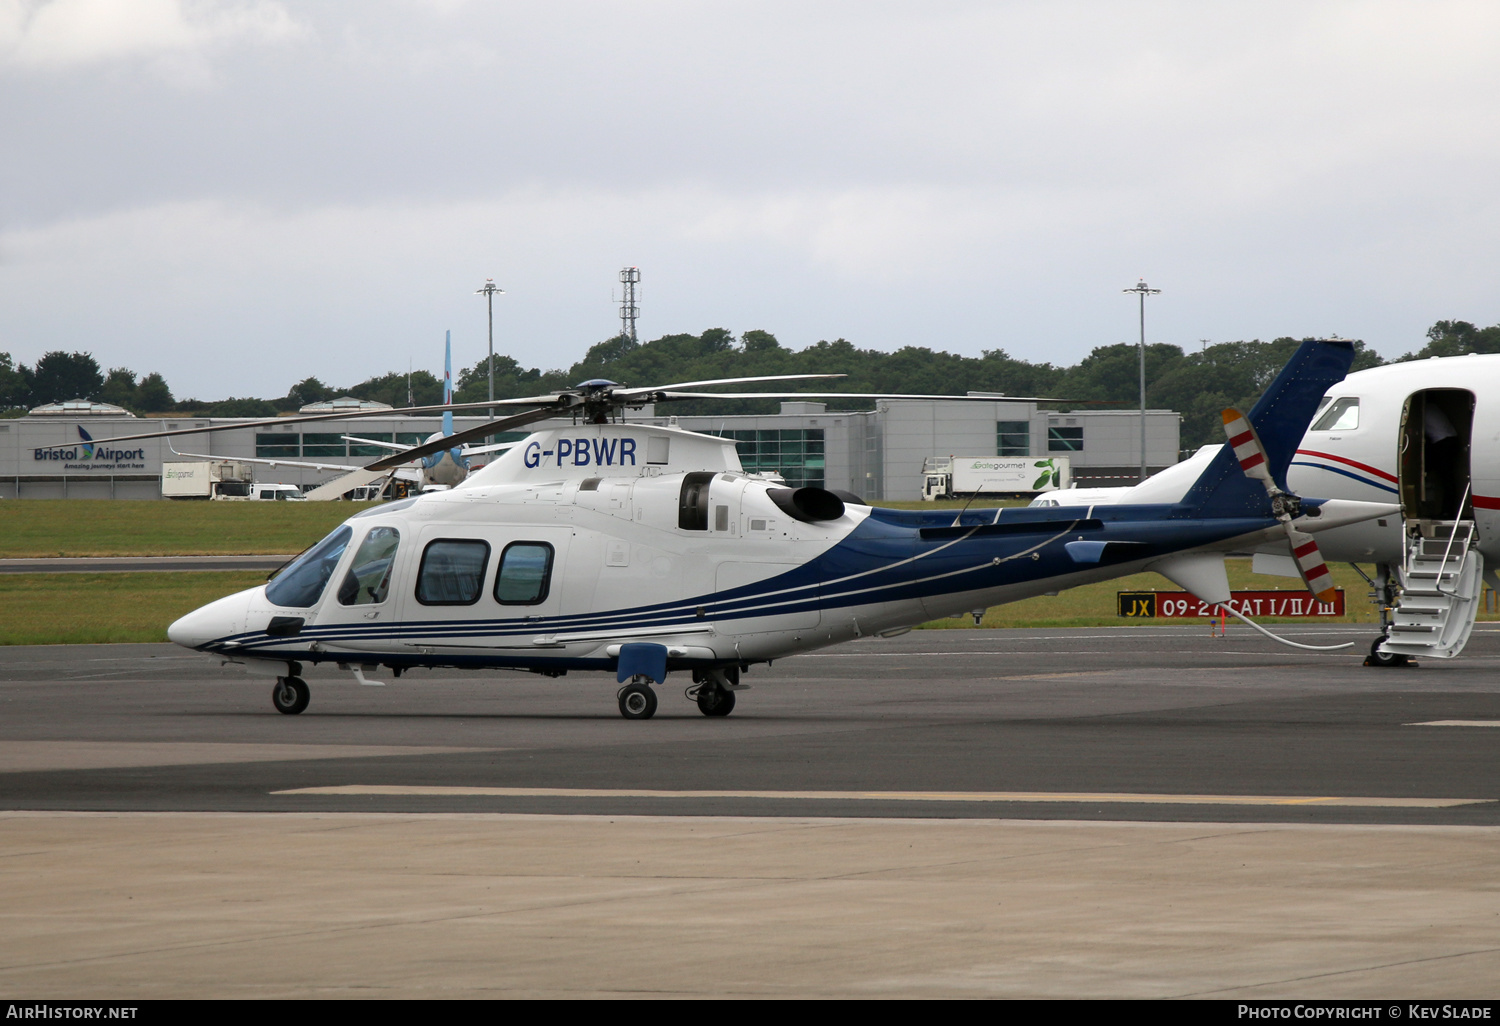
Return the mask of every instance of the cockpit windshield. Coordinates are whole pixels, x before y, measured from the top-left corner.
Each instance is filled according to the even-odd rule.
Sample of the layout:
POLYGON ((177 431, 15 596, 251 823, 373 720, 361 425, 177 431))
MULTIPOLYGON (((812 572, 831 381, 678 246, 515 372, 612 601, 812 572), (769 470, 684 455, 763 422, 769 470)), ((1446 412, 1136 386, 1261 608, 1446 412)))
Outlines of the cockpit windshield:
POLYGON ((1344 397, 1336 399, 1326 407, 1319 418, 1312 424, 1311 431, 1354 430, 1359 426, 1360 401, 1358 397, 1344 397))
POLYGON ((342 555, 352 535, 352 528, 341 526, 297 559, 266 586, 266 598, 276 606, 306 608, 316 604, 342 555))

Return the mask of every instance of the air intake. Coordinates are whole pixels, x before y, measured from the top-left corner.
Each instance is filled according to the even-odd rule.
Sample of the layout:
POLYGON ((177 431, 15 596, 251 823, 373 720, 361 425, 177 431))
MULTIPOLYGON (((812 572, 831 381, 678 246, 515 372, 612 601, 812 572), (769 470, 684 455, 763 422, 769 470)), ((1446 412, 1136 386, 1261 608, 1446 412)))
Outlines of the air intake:
POLYGON ((844 501, 830 491, 815 487, 803 487, 798 489, 782 488, 769 488, 767 494, 776 505, 794 519, 805 522, 819 522, 836 520, 843 516, 845 511, 844 501))

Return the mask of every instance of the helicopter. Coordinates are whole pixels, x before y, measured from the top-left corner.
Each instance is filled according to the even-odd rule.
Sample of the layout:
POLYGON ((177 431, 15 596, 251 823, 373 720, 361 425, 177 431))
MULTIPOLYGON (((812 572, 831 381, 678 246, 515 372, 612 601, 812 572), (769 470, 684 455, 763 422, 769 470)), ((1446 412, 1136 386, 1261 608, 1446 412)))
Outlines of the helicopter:
MULTIPOLYGON (((410 668, 520 669, 553 677, 588 671, 616 674, 618 711, 627 719, 649 719, 659 707, 655 689, 674 671, 691 675, 685 694, 707 716, 728 716, 752 666, 868 636, 894 636, 930 620, 1151 569, 1208 602, 1229 602, 1223 555, 1275 540, 1290 542, 1310 590, 1326 593, 1329 581, 1312 534, 1395 512, 1393 504, 1298 497, 1284 487, 1287 466, 1325 391, 1348 372, 1354 349, 1346 340, 1306 340, 1248 415, 1225 411, 1231 442, 1210 460, 1180 500, 1168 503, 932 511, 875 508, 853 495, 812 487, 793 488, 743 471, 732 442, 679 429, 626 423, 624 409, 680 399, 726 397, 691 389, 743 379, 633 389, 598 378, 552 395, 495 401, 528 410, 391 455, 372 470, 495 433, 572 412, 574 424, 537 430, 455 488, 357 512, 266 583, 210 603, 170 624, 171 641, 275 680, 272 705, 283 714, 301 714, 311 701, 303 664, 333 663, 364 684, 382 666, 397 677, 410 668)), ((785 397, 788 393, 732 393, 741 398, 785 397)))

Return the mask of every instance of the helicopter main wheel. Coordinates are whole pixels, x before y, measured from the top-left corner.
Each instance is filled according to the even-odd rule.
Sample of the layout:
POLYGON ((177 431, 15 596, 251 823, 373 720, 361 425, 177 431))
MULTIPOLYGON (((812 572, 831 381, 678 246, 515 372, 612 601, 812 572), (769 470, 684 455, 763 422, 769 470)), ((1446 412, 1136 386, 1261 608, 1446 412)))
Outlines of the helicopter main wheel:
POLYGON ((1387 639, 1382 636, 1372 642, 1370 653, 1365 665, 1380 667, 1392 667, 1408 665, 1409 658, 1406 654, 1386 653, 1379 651, 1380 645, 1387 639))
POLYGON ((618 694, 618 701, 621 715, 628 719, 647 719, 653 716, 657 708, 657 698, 654 692, 647 684, 632 683, 621 689, 618 694))
POLYGON ((720 686, 714 682, 704 684, 697 690, 696 701, 702 715, 721 717, 729 715, 734 709, 736 700, 735 693, 720 686))
POLYGON ((310 700, 310 691, 305 681, 297 677, 278 678, 272 693, 273 704, 279 712, 289 715, 299 714, 307 708, 310 700))

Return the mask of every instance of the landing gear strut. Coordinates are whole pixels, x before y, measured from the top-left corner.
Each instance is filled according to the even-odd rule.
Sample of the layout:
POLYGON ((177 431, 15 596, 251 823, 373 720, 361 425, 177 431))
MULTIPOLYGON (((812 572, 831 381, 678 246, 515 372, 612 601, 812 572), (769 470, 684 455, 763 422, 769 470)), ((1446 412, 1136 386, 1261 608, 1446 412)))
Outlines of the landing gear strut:
POLYGON ((1372 586, 1370 596, 1378 606, 1380 618, 1381 635, 1372 642, 1369 655, 1364 662, 1364 666, 1381 667, 1409 666, 1409 655, 1379 652, 1380 645, 1390 636, 1392 624, 1390 613, 1397 600, 1398 590, 1389 564, 1376 564, 1376 577, 1370 579, 1356 564, 1351 565, 1372 586))
POLYGON ((299 714, 307 708, 310 700, 310 691, 306 683, 300 677, 278 677, 272 693, 273 704, 279 712, 289 715, 299 714))
POLYGON ((638 675, 628 684, 620 689, 617 696, 621 715, 628 719, 650 719, 657 709, 657 698, 649 683, 649 679, 638 675))

